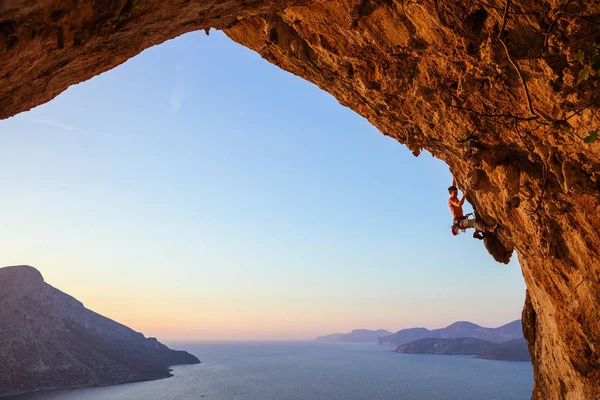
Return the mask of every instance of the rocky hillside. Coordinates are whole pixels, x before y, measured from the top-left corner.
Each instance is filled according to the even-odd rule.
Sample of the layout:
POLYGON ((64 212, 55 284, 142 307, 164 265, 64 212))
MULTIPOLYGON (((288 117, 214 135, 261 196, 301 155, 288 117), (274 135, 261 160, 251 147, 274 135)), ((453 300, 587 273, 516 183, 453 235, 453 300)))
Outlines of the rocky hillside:
POLYGON ((471 338, 443 339, 435 338, 427 338, 413 341, 397 347, 394 351, 399 353, 422 354, 470 355, 476 355, 476 358, 511 361, 530 361, 531 359, 528 352, 527 343, 524 339, 518 339, 509 341, 502 343, 494 343, 483 340, 471 338))
POLYGON ((498 348, 494 349, 482 354, 478 354, 476 358, 512 361, 531 361, 531 357, 528 350, 528 346, 526 341, 522 339, 515 340, 500 344, 498 348))
POLYGON ((106 385, 168 377, 171 365, 200 363, 196 357, 186 352, 171 350, 153 338, 146 338, 141 334, 87 309, 79 301, 45 283, 41 275, 35 268, 27 266, 0 267, 0 395, 46 389, 106 385))
POLYGON ((364 117, 385 134, 406 145, 416 155, 425 150, 447 163, 462 189, 469 189, 469 201, 486 224, 500 223, 498 233, 483 240, 489 252, 499 262, 507 263, 516 249, 528 291, 522 322, 533 360, 535 380, 534 399, 600 399, 600 326, 597 319, 600 290, 600 142, 594 142, 600 129, 600 81, 597 50, 600 39, 600 3, 596 0, 252 0, 133 0, 99 1, 8 0, 0 2, 0 118, 5 118, 52 99, 68 87, 118 65, 144 49, 191 30, 222 28, 230 38, 256 51, 268 61, 315 84, 364 117))
POLYGON ((376 343, 379 337, 386 336, 392 334, 389 331, 382 329, 376 331, 363 329, 357 329, 350 332, 351 333, 341 334, 333 334, 322 336, 315 338, 316 341, 338 342, 357 343, 376 343))
POLYGON ((444 338, 448 339, 461 338, 473 338, 496 343, 505 342, 510 340, 522 338, 523 337, 521 321, 517 320, 497 328, 486 328, 470 322, 464 321, 456 322, 445 328, 430 330, 423 328, 414 328, 401 330, 391 335, 379 338, 377 343, 383 345, 391 345, 398 346, 418 339, 429 338, 444 338))
POLYGON ((486 341, 473 338, 442 339, 438 338, 427 338, 413 341, 402 345, 396 348, 395 352, 401 353, 420 354, 457 354, 475 355, 485 353, 498 347, 494 344, 486 341))

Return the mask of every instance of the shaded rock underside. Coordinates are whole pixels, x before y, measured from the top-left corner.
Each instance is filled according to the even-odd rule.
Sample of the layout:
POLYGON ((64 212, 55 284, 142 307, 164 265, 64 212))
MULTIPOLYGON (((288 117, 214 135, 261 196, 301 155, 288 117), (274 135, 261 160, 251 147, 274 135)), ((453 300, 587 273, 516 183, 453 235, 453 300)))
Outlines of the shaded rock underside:
POLYGON ((318 85, 367 119, 383 133, 408 146, 417 155, 423 148, 446 162, 462 187, 470 190, 469 200, 487 224, 501 223, 500 233, 485 240, 487 248, 497 261, 507 262, 513 250, 517 250, 528 289, 523 322, 534 364, 536 399, 588 399, 600 397, 600 295, 598 259, 600 251, 600 145, 582 142, 590 130, 600 129, 598 77, 577 84, 577 75, 583 66, 573 58, 579 48, 589 56, 600 37, 600 6, 598 0, 529 0, 508 2, 497 0, 270 0, 176 0, 168 2, 156 0, 6 0, 0 3, 0 119, 10 116, 52 99, 67 87, 116 66, 146 48, 189 31, 210 28, 223 29, 230 38, 260 53, 265 59, 318 85))

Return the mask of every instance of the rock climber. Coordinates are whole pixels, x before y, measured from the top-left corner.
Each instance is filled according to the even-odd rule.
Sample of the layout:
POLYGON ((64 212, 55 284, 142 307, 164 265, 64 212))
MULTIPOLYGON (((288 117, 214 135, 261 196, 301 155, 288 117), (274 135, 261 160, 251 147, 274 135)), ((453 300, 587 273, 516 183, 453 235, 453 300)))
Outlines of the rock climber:
POLYGON ((459 231, 471 228, 475 229, 473 237, 480 240, 483 239, 486 232, 494 232, 495 228, 488 227, 481 221, 474 218, 469 218, 469 214, 465 216, 462 207, 466 199, 468 191, 464 191, 461 199, 458 198, 458 189, 456 185, 456 180, 453 178, 452 186, 448 187, 448 191, 450 195, 448 202, 453 218, 452 233, 454 236, 458 235, 459 231))

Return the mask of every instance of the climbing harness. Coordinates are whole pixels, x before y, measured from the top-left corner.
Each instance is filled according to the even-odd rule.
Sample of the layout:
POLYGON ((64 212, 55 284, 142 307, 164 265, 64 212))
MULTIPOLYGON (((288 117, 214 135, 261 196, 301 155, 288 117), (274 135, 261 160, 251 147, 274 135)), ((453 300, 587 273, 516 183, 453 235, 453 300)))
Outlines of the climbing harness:
POLYGON ((463 228, 460 226, 460 222, 468 219, 468 217, 473 215, 473 213, 469 213, 461 217, 454 218, 453 222, 453 226, 454 226, 458 229, 463 231, 464 233, 466 230, 466 228, 463 228))
MULTIPOLYGON (((461 224, 462 221, 469 220, 469 217, 473 215, 473 213, 469 213, 461 217, 454 218, 452 227, 451 227, 454 235, 458 235, 459 231, 466 232, 466 228, 463 228, 461 224)), ((485 236, 484 233, 477 229, 476 224, 474 228, 473 238, 480 240, 483 240, 484 236, 485 236)))

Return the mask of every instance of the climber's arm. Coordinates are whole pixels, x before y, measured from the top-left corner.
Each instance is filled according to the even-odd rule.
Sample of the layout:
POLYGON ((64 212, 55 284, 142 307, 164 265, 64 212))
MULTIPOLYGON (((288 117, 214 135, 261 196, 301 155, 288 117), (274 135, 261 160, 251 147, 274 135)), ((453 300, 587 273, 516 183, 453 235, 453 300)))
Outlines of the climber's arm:
POLYGON ((448 201, 451 206, 457 207, 461 207, 464 202, 464 198, 460 200, 457 198, 450 198, 448 201))
POLYGON ((468 192, 469 191, 465 191, 464 190, 463 195, 459 203, 459 204, 461 207, 464 203, 466 199, 468 192))

